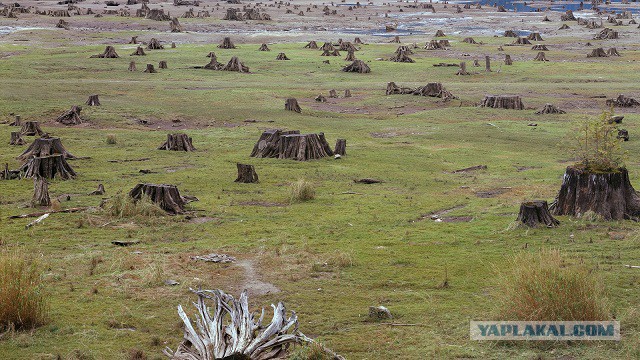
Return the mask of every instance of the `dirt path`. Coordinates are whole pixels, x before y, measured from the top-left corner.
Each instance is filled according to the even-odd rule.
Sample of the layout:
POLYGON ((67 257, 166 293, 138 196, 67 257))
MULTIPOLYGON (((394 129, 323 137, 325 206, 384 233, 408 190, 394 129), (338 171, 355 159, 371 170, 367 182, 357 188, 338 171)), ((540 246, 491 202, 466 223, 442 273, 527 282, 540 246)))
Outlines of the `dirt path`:
POLYGON ((242 286, 242 289, 247 289, 250 296, 258 296, 265 295, 271 293, 277 293, 281 291, 274 285, 270 283, 264 282, 260 280, 260 275, 256 269, 252 260, 243 260, 236 263, 245 271, 245 281, 242 286))

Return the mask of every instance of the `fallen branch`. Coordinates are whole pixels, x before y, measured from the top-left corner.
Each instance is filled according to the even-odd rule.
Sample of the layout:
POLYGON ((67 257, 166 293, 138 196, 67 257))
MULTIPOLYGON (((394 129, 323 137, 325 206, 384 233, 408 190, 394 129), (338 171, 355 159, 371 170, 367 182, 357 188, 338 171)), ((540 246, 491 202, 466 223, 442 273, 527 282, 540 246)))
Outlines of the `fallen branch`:
POLYGON ((50 214, 48 213, 46 213, 36 219, 25 226, 25 229, 27 229, 41 222, 48 217, 49 217, 50 214))
POLYGON ((625 267, 631 268, 640 269, 640 266, 629 265, 625 265, 625 267))
POLYGON ((78 207, 76 208, 71 208, 60 210, 56 210, 45 212, 30 213, 28 214, 14 215, 7 218, 10 219, 17 219, 34 217, 38 217, 42 216, 46 214, 63 213, 71 213, 83 211, 88 209, 92 207, 78 207))
POLYGON ((107 160, 108 162, 113 163, 129 162, 142 161, 146 161, 151 159, 149 158, 141 158, 139 159, 134 159, 116 160, 107 160))

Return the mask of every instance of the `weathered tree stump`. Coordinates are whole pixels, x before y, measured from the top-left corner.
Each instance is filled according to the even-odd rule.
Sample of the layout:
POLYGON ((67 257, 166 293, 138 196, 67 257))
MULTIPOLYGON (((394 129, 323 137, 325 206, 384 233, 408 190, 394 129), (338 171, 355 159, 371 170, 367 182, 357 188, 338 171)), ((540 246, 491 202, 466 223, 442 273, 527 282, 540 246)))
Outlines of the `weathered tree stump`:
POLYGON ((563 24, 558 30, 567 30, 571 28, 566 24, 563 24))
POLYGON ((21 116, 19 115, 15 115, 14 121, 9 124, 9 126, 21 126, 21 116))
POLYGON ((463 42, 470 44, 477 44, 477 43, 472 37, 468 37, 463 39, 463 42))
POLYGON ((160 43, 156 38, 152 38, 147 45, 147 49, 154 50, 164 49, 164 46, 160 44, 160 43))
POLYGON ((119 56, 116 52, 114 47, 112 46, 106 46, 105 51, 101 54, 93 55, 89 58, 119 58, 119 56))
POLYGON ((66 30, 69 30, 70 28, 70 26, 68 22, 63 19, 60 19, 56 25, 56 28, 62 28, 66 30))
POLYGON ((414 63, 415 61, 408 56, 413 52, 407 47, 405 46, 400 46, 396 51, 393 57, 390 58, 389 61, 398 62, 410 63, 414 63))
POLYGON ((400 36, 397 35, 389 42, 394 43, 401 43, 400 36))
POLYGON ((214 52, 211 52, 206 56, 210 58, 210 62, 203 67, 204 69, 213 70, 220 70, 223 66, 223 64, 222 64, 217 61, 217 57, 214 52))
POLYGON ((129 44, 138 44, 137 38, 139 37, 137 36, 132 36, 131 40, 130 40, 129 44))
POLYGON ((334 151, 334 154, 345 156, 346 154, 346 139, 337 139, 334 151))
POLYGON ((345 67, 341 70, 344 72, 368 73, 371 71, 368 65, 361 60, 356 60, 351 64, 345 67))
POLYGON ((268 44, 264 43, 260 46, 259 51, 271 51, 271 49, 266 45, 268 44))
POLYGON ((340 56, 340 54, 338 50, 336 49, 332 50, 324 50, 321 56, 340 56))
POLYGON ((608 56, 604 49, 602 48, 595 48, 597 49, 593 49, 591 53, 587 54, 587 58, 598 57, 606 57, 608 56))
POLYGON ((236 47, 231 40, 230 37, 225 37, 220 45, 218 45, 218 48, 227 49, 235 49, 236 47))
POLYGON ((176 48, 176 43, 174 42, 171 43, 171 48, 174 49, 176 48))
POLYGON ((86 105, 91 106, 100 106, 101 104, 99 100, 99 96, 96 94, 92 94, 94 95, 90 95, 88 99, 85 103, 86 105))
POLYGON ((535 228, 541 225, 548 227, 554 227, 558 226, 560 222, 552 216, 549 210, 548 205, 546 200, 536 200, 532 201, 528 201, 521 203, 520 210, 517 220, 518 221, 529 227, 535 228))
POLYGON ((75 178, 76 174, 72 167, 68 163, 62 154, 50 155, 30 158, 25 162, 19 170, 24 173, 23 177, 28 178, 41 177, 47 179, 51 179, 58 178, 62 180, 67 180, 75 178))
POLYGON ((546 57, 546 56, 545 52, 541 51, 540 51, 533 60, 536 61, 542 61, 544 62, 549 61, 546 57))
POLYGON ((445 100, 455 99, 456 97, 450 92, 440 83, 428 83, 427 85, 418 87, 414 90, 412 92, 413 95, 427 96, 432 97, 436 97, 441 98, 445 100))
POLYGON ((316 41, 310 41, 306 46, 305 44, 304 48, 313 49, 318 49, 318 45, 317 45, 316 41))
POLYGON ((527 38, 523 37, 519 37, 511 44, 516 45, 531 45, 531 43, 527 38))
POLYGON ((609 28, 605 28, 597 34, 594 38, 594 40, 603 40, 614 39, 618 39, 618 32, 613 30, 609 28))
POLYGON ((607 55, 610 56, 615 56, 619 57, 621 56, 615 47, 614 47, 607 49, 607 55))
POLYGON ((395 84, 395 82, 389 82, 387 85, 386 91, 385 95, 404 94, 412 94, 414 90, 411 88, 404 87, 400 87, 395 84))
POLYGON ((335 89, 331 89, 330 91, 329 89, 329 98, 338 98, 337 91, 335 89))
POLYGON ((546 114, 565 114, 566 112, 557 108, 557 107, 551 104, 547 103, 543 108, 535 113, 535 114, 539 115, 546 114))
POLYGON ((538 41, 544 41, 544 40, 538 32, 532 32, 532 33, 528 35, 527 39, 529 40, 538 41))
POLYGON ((342 51, 353 52, 358 51, 358 47, 357 49, 351 42, 346 41, 342 41, 341 43, 340 41, 339 50, 342 51))
POLYGON ((159 66, 158 64, 159 69, 166 69, 168 68, 167 63, 166 61, 162 60, 163 61, 159 61, 159 66))
POLYGON ((461 75, 463 76, 468 75, 472 75, 467 71, 466 66, 466 62, 461 62, 459 66, 459 70, 457 71, 456 75, 461 75))
POLYGON ((138 46, 135 52, 134 52, 129 56, 146 56, 146 54, 141 46, 138 46))
POLYGON ((246 183, 255 183, 259 182, 258 176, 255 170, 253 165, 248 165, 237 163, 237 167, 238 175, 235 182, 246 183))
POLYGON ((281 52, 277 55, 276 60, 290 60, 286 55, 286 54, 281 52))
POLYGON ((317 102, 319 102, 323 103, 327 102, 327 98, 324 95, 320 94, 315 98, 313 99, 317 102))
POLYGON ((61 115, 56 119, 56 122, 61 123, 65 125, 77 125, 82 123, 82 119, 80 117, 80 113, 82 109, 80 106, 75 105, 71 107, 72 108, 61 115))
POLYGON ((436 40, 432 40, 429 42, 425 44, 424 49, 429 50, 442 50, 446 48, 441 44, 441 43, 436 40))
POLYGON ((298 103, 297 99, 293 98, 287 98, 285 102, 285 110, 292 111, 297 113, 301 113, 301 109, 298 103))
POLYGON ((511 59, 510 55, 506 54, 505 56, 505 60, 504 61, 505 65, 512 65, 513 63, 512 59, 511 59))
POLYGON ((20 132, 11 132, 9 145, 24 145, 25 143, 24 139, 21 136, 20 132))
POLYGON ((21 129, 20 131, 21 135, 30 136, 40 136, 44 134, 44 131, 42 131, 37 121, 27 121, 22 124, 21 129))
POLYGON ((347 61, 353 61, 357 60, 353 51, 349 51, 347 55, 344 60, 347 61))
POLYGON ((174 134, 167 134, 167 140, 157 149, 159 150, 182 151, 190 152, 196 150, 192 143, 192 139, 185 134, 181 133, 174 134))
POLYGON ((135 61, 131 61, 128 68, 128 71, 134 72, 138 69, 136 69, 136 65, 135 61))
POLYGON ((221 70, 226 71, 232 71, 244 73, 248 73, 249 72, 249 68, 242 63, 236 56, 233 56, 227 64, 221 68, 221 70))
POLYGON ((171 20, 169 25, 170 25, 171 32, 182 32, 183 30, 183 29, 177 17, 173 17, 171 20))
POLYGON ((153 64, 148 64, 147 63, 146 68, 144 71, 144 73, 157 73, 153 64))
POLYGON ((620 139, 622 139, 624 141, 629 141, 629 134, 627 130, 625 129, 619 129, 618 132, 617 138, 620 139))
MULTIPOLYGON (((134 201, 138 201, 144 197, 148 199, 170 214, 181 214, 185 212, 184 206, 192 199, 181 196, 178 189, 175 185, 140 183, 135 186, 129 193, 129 195, 134 201)), ((193 200, 197 200, 194 197, 193 200)))
POLYGON ((34 182, 34 194, 31 203, 32 207, 49 207, 51 204, 48 188, 49 183, 46 179, 38 176, 33 178, 34 182))
POLYGON ((498 108, 509 109, 523 110, 524 106, 521 100, 520 96, 514 95, 498 95, 500 96, 492 95, 486 95, 480 105, 482 107, 498 108))
POLYGON ((630 182, 627 169, 620 168, 610 172, 591 172, 578 166, 568 166, 565 171, 561 188, 554 202, 551 206, 554 215, 561 215, 580 216, 589 211, 596 213, 606 220, 636 219, 640 214, 640 200, 630 182))
POLYGON ((518 37, 517 33, 515 31, 511 30, 507 30, 505 31, 503 36, 506 37, 518 37))
POLYGON ((572 11, 573 10, 568 10, 564 13, 566 14, 561 15, 561 21, 577 21, 572 11))
POLYGON ((362 40, 358 37, 355 37, 354 41, 353 43, 357 45, 359 45, 363 44, 362 40))
POLYGON ((104 184, 99 184, 97 188, 97 189, 87 195, 93 196, 98 195, 104 195, 105 193, 105 189, 103 185, 104 184))
POLYGON ((489 56, 485 56, 485 70, 486 72, 490 72, 492 71, 491 69, 490 62, 490 58, 489 56))
POLYGON ((613 99, 610 99, 606 100, 606 105, 610 107, 612 106, 619 107, 631 107, 640 106, 640 102, 633 98, 626 97, 625 95, 621 94, 619 94, 617 98, 613 99))
POLYGON ((344 94, 344 98, 348 98, 352 97, 350 89, 345 89, 344 94))
POLYGON ((76 157, 72 154, 67 151, 62 144, 59 138, 55 137, 44 137, 35 139, 29 147, 25 149, 23 153, 18 156, 17 159, 23 162, 32 157, 39 157, 52 155, 57 154, 63 155, 64 159, 75 159, 76 157))
POLYGON ((284 131, 277 129, 270 129, 263 132, 260 137, 258 141, 255 145, 250 156, 260 158, 277 158, 281 140, 281 136, 285 134, 297 134, 301 133, 297 130, 288 131, 284 131))
POLYGON ((441 30, 437 30, 435 34, 435 37, 444 37, 446 36, 444 32, 441 30))
POLYGON ((323 157, 332 156, 333 152, 326 140, 323 133, 317 134, 293 134, 281 135, 281 140, 279 145, 278 156, 279 159, 290 159, 300 161, 304 161, 323 158, 323 157))

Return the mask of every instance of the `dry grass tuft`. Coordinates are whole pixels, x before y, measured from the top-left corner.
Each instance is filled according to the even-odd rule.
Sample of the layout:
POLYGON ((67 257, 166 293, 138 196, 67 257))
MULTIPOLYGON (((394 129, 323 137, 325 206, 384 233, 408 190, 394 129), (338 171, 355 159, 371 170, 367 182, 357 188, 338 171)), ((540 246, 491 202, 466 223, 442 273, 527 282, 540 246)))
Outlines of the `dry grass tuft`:
POLYGON ((315 188, 313 184, 309 182, 304 179, 299 179, 299 180, 291 184, 291 193, 290 200, 292 203, 299 202, 303 202, 315 199, 315 188))

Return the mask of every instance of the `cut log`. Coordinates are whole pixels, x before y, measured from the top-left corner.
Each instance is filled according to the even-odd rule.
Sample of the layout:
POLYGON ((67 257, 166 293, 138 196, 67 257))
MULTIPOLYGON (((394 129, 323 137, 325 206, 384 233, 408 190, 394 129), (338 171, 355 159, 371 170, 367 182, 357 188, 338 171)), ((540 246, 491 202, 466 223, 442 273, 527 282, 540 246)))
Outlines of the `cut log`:
POLYGON ((119 58, 118 54, 116 52, 114 47, 112 46, 106 46, 105 51, 101 54, 93 55, 89 58, 119 58))
POLYGON ((536 61, 541 61, 546 62, 544 61, 549 61, 546 57, 546 56, 545 52, 540 51, 533 60, 536 61))
POLYGON ((281 136, 285 134, 299 134, 300 132, 296 130, 290 131, 285 131, 277 129, 271 129, 263 132, 260 137, 258 141, 255 145, 250 156, 260 158, 277 158, 281 140, 281 136))
POLYGON ((337 139, 334 151, 334 155, 335 154, 342 156, 345 156, 346 154, 346 139, 337 139))
POLYGON ((529 227, 535 228, 541 225, 547 227, 556 227, 561 223, 550 214, 547 201, 543 200, 535 200, 533 201, 528 201, 521 204, 517 221, 529 227))
POLYGON ((157 50, 164 49, 164 46, 160 44, 160 43, 156 38, 152 38, 147 45, 147 49, 153 50, 157 50))
POLYGON ((99 195, 104 195, 105 193, 105 189, 103 185, 104 184, 99 184, 96 190, 88 194, 88 195, 92 196, 99 195))
POLYGON ((256 323, 256 316, 249 311, 249 304, 247 290, 243 291, 238 299, 219 290, 197 290, 198 300, 195 304, 197 311, 196 323, 198 327, 193 326, 181 305, 178 306, 178 313, 184 323, 184 339, 175 351, 167 347, 164 351, 165 355, 174 360, 202 360, 213 359, 236 360, 266 360, 286 358, 292 345, 305 343, 310 344, 327 354, 321 357, 334 360, 344 360, 343 357, 326 348, 299 332, 297 315, 293 311, 291 317, 287 318, 284 304, 280 301, 276 305, 272 305, 274 313, 270 324, 262 325, 262 315, 256 323), (211 313, 205 299, 212 300, 214 307, 211 313), (234 338, 226 334, 235 334, 234 338))
POLYGON ((322 132, 318 134, 291 134, 281 135, 281 140, 279 144, 278 155, 278 159, 290 159, 300 161, 314 160, 333 155, 333 153, 322 132))
POLYGON ((480 105, 482 107, 498 108, 509 109, 523 110, 524 106, 521 100, 520 96, 514 95, 510 96, 506 95, 501 95, 497 96, 493 95, 486 95, 480 105))
POLYGON ((157 73, 153 64, 148 64, 147 63, 146 68, 144 71, 144 73, 157 73))
POLYGON ((532 50, 541 51, 549 51, 545 44, 536 44, 531 48, 532 50))
POLYGON ((192 143, 192 139, 185 134, 181 133, 174 134, 167 134, 167 140, 157 149, 159 150, 182 151, 190 152, 196 150, 192 143))
POLYGON ((318 49, 318 45, 317 45, 316 41, 311 41, 303 48, 314 49, 318 49))
POLYGON ((237 169, 238 175, 235 182, 246 183, 258 183, 259 181, 258 176, 255 170, 253 165, 248 165, 237 163, 237 169))
POLYGON ((287 98, 285 102, 285 110, 292 111, 297 113, 301 113, 301 109, 298 103, 297 99, 293 98, 287 98))
POLYGON ((56 122, 66 125, 77 125, 83 122, 80 117, 80 113, 82 109, 80 106, 75 105, 71 107, 72 108, 61 115, 56 119, 56 122))
POLYGON ((136 69, 136 65, 135 61, 131 61, 128 68, 128 71, 134 72, 138 69, 136 69))
POLYGON ((25 141, 24 140, 21 136, 20 132, 11 132, 10 136, 10 140, 9 145, 25 145, 25 141))
POLYGON ((286 54, 281 52, 277 55, 276 60, 290 60, 286 55, 286 54))
POLYGON ((40 136, 44 134, 44 131, 42 131, 37 121, 27 121, 22 124, 21 129, 20 131, 21 135, 30 136, 40 136))
POLYGON ((167 62, 163 60, 164 61, 159 61, 159 66, 158 64, 159 69, 167 69, 168 67, 167 62))
POLYGON ((242 63, 236 56, 233 56, 227 64, 221 68, 221 70, 226 71, 234 71, 243 73, 247 73, 249 72, 249 68, 242 63))
POLYGON ((466 62, 461 62, 459 66, 459 70, 457 71, 456 75, 461 75, 463 76, 468 75, 472 75, 467 71, 466 66, 466 62))
POLYGON ((506 54, 505 56, 505 60, 504 61, 505 65, 512 65, 513 63, 512 59, 511 59, 510 55, 506 54))
POLYGON ((38 157, 31 157, 26 162, 19 170, 23 173, 23 178, 28 178, 41 177, 47 179, 51 179, 58 178, 62 180, 67 180, 75 178, 76 174, 72 167, 67 162, 62 154, 51 155, 38 157))
POLYGON ((225 37, 220 45, 218 45, 218 48, 225 49, 235 49, 236 47, 231 40, 230 37, 225 37))
POLYGON ((99 96, 96 94, 92 95, 90 95, 88 99, 85 103, 86 105, 91 106, 100 106, 101 104, 99 100, 99 96))
POLYGON ((636 219, 640 214, 640 200, 630 182, 627 168, 620 168, 610 172, 591 172, 577 166, 568 166, 565 171, 561 188, 551 208, 554 215, 581 216, 590 211, 599 215, 606 220, 636 219))
POLYGON ((606 101, 606 105, 610 107, 612 106, 619 107, 631 107, 640 106, 640 102, 633 98, 626 97, 625 95, 621 94, 616 98, 614 99, 609 99, 606 101))
POLYGON ((129 56, 145 56, 146 54, 141 46, 138 46, 135 52, 134 52, 129 56))
POLYGON ((607 55, 610 56, 615 56, 619 57, 622 55, 620 55, 615 47, 614 47, 607 49, 607 55))
POLYGON ((59 138, 53 137, 43 136, 43 137, 35 139, 29 147, 21 154, 16 158, 23 162, 32 157, 39 157, 60 154, 66 159, 75 159, 76 157, 72 154, 67 151, 62 144, 59 138))
POLYGON ((342 69, 343 72, 347 72, 366 73, 370 73, 371 70, 367 64, 361 60, 356 60, 351 64, 347 66, 342 69))
POLYGON ((129 192, 129 196, 135 201, 138 201, 144 197, 148 199, 170 214, 181 214, 185 212, 184 206, 190 201, 198 200, 194 198, 190 199, 186 198, 180 195, 178 188, 174 185, 159 184, 139 183, 129 192))
POLYGON ((603 48, 595 48, 597 49, 593 49, 591 53, 587 54, 588 59, 589 58, 596 57, 606 57, 608 56, 606 52, 605 52, 603 48))
POLYGON ((32 207, 47 207, 51 206, 51 202, 49 194, 48 187, 49 183, 46 179, 38 176, 33 178, 34 182, 34 194, 31 203, 32 207))
POLYGON ((565 114, 566 112, 557 108, 557 107, 551 104, 547 103, 543 108, 535 113, 535 114, 539 115, 546 114, 565 114))
POLYGON ((173 17, 170 22, 170 26, 171 32, 181 32, 184 30, 179 22, 178 18, 174 17, 173 17))
POLYGON ((259 49, 259 51, 272 51, 269 48, 266 43, 263 43, 259 49))

